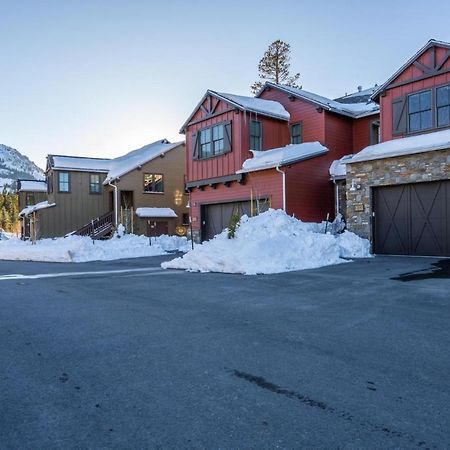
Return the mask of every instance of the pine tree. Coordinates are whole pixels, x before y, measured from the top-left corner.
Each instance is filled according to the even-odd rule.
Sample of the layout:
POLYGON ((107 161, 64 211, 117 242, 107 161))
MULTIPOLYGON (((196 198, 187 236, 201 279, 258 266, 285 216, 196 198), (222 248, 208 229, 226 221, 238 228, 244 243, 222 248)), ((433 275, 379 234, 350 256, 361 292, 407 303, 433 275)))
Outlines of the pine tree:
POLYGON ((299 87, 296 83, 300 76, 300 72, 290 76, 290 44, 287 43, 278 39, 269 45, 258 65, 259 76, 263 81, 256 81, 250 88, 255 95, 261 88, 264 85, 264 81, 271 81, 277 84, 281 84, 293 87, 299 87))

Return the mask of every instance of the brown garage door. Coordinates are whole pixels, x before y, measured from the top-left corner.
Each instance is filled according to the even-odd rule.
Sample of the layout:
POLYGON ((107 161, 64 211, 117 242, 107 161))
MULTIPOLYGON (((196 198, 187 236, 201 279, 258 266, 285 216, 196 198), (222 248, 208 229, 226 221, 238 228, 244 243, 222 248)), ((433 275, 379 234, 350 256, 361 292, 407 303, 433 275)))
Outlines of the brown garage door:
POLYGON ((380 254, 446 256, 450 256, 450 180, 436 182, 418 183, 374 188, 373 192, 374 228, 374 252, 380 254))
POLYGON ((235 202, 206 205, 202 205, 202 240, 209 240, 229 226, 233 215, 237 215, 241 216, 245 214, 249 215, 251 207, 250 205, 250 201, 241 201, 239 202, 235 202))

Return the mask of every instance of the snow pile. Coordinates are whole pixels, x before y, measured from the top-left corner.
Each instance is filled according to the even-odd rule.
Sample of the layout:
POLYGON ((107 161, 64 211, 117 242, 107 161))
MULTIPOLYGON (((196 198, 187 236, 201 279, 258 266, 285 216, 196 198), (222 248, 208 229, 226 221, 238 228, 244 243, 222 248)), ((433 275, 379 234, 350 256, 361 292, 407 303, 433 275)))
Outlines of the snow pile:
POLYGON ((208 272, 242 273, 250 275, 276 273, 314 268, 346 262, 342 257, 369 257, 368 242, 349 232, 336 236, 329 234, 323 234, 323 224, 305 223, 289 216, 281 210, 271 210, 252 218, 243 215, 236 231, 234 239, 228 239, 226 230, 211 240, 198 245, 184 256, 162 264, 163 268, 183 269, 191 271, 208 272))
POLYGON ((348 231, 345 231, 341 234, 336 235, 336 239, 340 249, 340 256, 346 258, 364 258, 370 256, 370 245, 369 241, 358 236, 353 233, 348 231))
POLYGON ((253 154, 253 158, 249 158, 243 162, 242 169, 236 173, 248 172, 267 169, 289 164, 298 161, 322 155, 328 152, 328 149, 320 144, 318 141, 299 144, 290 144, 286 146, 263 151, 258 151, 250 150, 253 154))
POLYGON ((34 245, 29 241, 24 241, 17 239, 12 239, 5 241, 0 241, 0 260, 9 260, 37 261, 48 262, 83 262, 101 260, 110 260, 151 256, 162 255, 172 251, 187 251, 189 247, 186 237, 170 236, 165 235, 151 239, 151 245, 148 237, 128 234, 120 238, 116 237, 109 240, 101 240, 93 241, 89 237, 75 236, 70 236, 66 238, 46 239, 40 240, 34 245))

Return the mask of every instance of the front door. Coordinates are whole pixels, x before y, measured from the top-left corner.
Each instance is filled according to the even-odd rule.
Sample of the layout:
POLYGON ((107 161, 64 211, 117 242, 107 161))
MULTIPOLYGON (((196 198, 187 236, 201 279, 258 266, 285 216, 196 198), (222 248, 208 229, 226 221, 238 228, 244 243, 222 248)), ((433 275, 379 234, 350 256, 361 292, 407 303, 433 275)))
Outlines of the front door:
POLYGON ((147 236, 152 237, 154 237, 162 235, 168 235, 168 223, 167 221, 157 220, 148 220, 147 223, 147 236))

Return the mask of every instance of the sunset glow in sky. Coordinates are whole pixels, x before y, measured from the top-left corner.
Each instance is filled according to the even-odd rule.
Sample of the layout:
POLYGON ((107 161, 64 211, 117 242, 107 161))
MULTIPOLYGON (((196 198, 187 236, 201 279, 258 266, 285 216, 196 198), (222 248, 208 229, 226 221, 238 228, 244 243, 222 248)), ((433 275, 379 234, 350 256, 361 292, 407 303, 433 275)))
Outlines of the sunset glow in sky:
POLYGON ((367 87, 384 82, 394 71, 431 38, 450 41, 450 2, 434 1, 381 1, 377 2, 302 0, 209 2, 201 0, 192 2, 178 1, 53 0, 0 1, 2 36, 0 43, 0 142, 18 149, 42 167, 47 153, 114 157, 163 137, 173 140, 184 139, 178 133, 180 127, 207 89, 250 95, 249 87, 257 77, 257 63, 270 42, 278 38, 290 42, 292 49, 292 69, 301 73, 301 83, 305 89, 334 98, 355 90, 358 85, 367 87))

